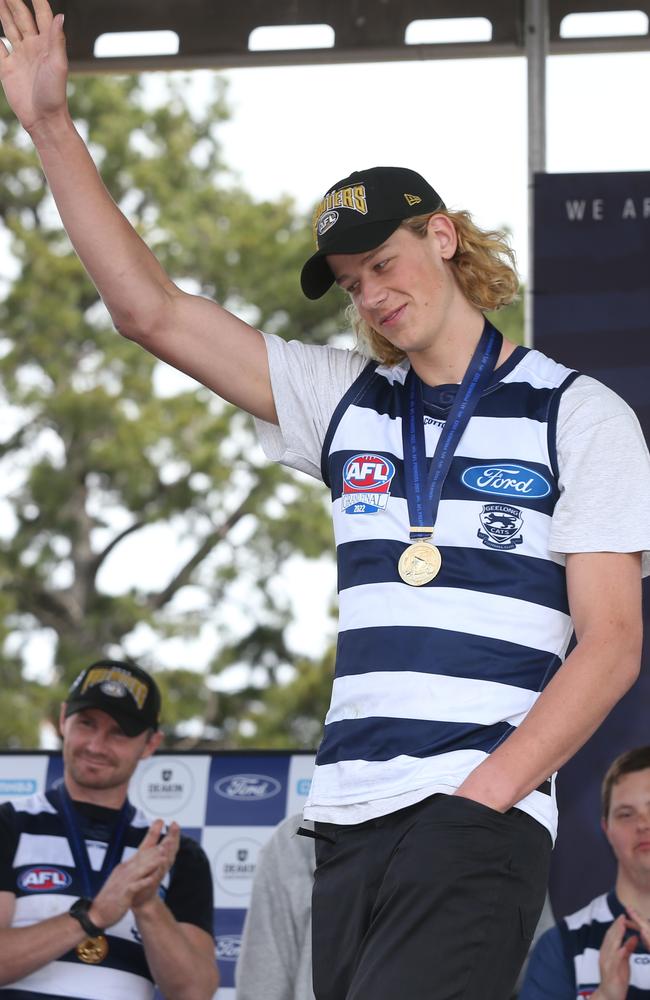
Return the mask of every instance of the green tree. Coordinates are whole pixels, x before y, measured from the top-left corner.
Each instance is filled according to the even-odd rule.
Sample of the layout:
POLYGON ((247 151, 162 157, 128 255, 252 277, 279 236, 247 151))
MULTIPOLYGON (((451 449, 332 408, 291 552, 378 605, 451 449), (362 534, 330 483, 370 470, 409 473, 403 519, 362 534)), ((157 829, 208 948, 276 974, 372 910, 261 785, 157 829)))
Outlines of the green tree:
MULTIPOLYGON (((155 358, 118 336, 61 228, 29 141, 3 103, 0 109, 0 235, 8 244, 18 272, 4 277, 6 293, 0 305, 0 378, 2 387, 0 563, 0 669, 4 697, 0 703, 0 745, 34 746, 40 718, 53 712, 75 672, 99 655, 124 656, 137 647, 141 664, 156 669, 161 641, 172 636, 194 638, 216 624, 212 671, 230 668, 247 642, 258 650, 248 661, 239 695, 210 695, 203 676, 184 667, 161 672, 170 738, 179 738, 182 721, 198 716, 218 742, 237 742, 239 718, 259 696, 255 670, 273 683, 279 666, 292 662, 283 637, 291 616, 287 600, 271 585, 285 561, 296 554, 315 559, 332 544, 322 489, 262 460, 249 419, 186 378, 169 378, 155 358), (29 638, 40 629, 53 638, 55 667, 51 685, 24 680, 29 638), (129 568, 116 583, 110 567, 121 559, 129 568), (152 562, 147 583, 137 583, 146 567, 141 562, 152 562), (148 550, 136 543, 143 536, 153 537, 148 550)), ((228 116, 223 84, 217 80, 210 100, 200 107, 187 107, 182 82, 168 83, 163 99, 152 107, 141 78, 75 78, 70 85, 71 112, 91 149, 109 189, 173 277, 184 287, 216 298, 251 322, 284 337, 322 343, 340 326, 339 301, 306 302, 298 288, 299 266, 311 249, 310 227, 289 198, 259 203, 241 189, 222 161, 218 128, 228 116)))
POLYGON ((498 330, 502 332, 505 337, 518 344, 523 344, 524 338, 524 294, 522 288, 518 297, 512 304, 500 310, 488 314, 488 317, 498 330))

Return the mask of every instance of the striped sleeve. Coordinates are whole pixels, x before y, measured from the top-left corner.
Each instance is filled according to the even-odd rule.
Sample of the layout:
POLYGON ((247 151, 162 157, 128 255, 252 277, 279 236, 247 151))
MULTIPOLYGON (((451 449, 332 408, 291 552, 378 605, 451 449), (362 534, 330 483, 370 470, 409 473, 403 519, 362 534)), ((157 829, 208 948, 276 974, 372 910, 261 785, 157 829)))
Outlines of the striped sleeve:
POLYGON ((575 975, 571 958, 566 949, 559 926, 555 925, 541 936, 531 955, 523 985, 519 995, 519 1000, 576 1000, 575 975))

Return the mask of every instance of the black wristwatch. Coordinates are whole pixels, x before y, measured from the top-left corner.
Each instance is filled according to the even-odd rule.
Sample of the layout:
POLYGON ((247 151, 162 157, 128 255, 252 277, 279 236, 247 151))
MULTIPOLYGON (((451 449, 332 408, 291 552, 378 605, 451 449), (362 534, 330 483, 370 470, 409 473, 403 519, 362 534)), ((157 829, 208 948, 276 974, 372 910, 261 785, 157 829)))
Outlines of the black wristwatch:
POLYGON ((90 937, 97 937, 105 933, 105 929, 97 927, 92 921, 88 914, 89 908, 92 906, 93 900, 83 897, 78 899, 73 903, 68 912, 72 917, 78 921, 85 932, 90 937))

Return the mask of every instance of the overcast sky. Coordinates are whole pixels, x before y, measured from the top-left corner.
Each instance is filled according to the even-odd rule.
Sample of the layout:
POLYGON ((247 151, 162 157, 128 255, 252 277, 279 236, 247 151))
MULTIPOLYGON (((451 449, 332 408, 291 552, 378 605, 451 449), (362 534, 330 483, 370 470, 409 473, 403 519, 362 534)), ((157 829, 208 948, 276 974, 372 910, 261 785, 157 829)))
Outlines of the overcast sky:
MULTIPOLYGON (((273 196, 288 190, 307 208, 334 182, 358 168, 382 164, 409 166, 423 173, 450 207, 470 209, 480 224, 491 227, 505 224, 511 227, 521 273, 527 274, 527 158, 526 65, 522 58, 241 70, 227 72, 234 117, 223 133, 227 160, 240 171, 246 186, 257 195, 273 196)), ((650 53, 551 57, 547 64, 547 168, 549 172, 650 170, 650 130, 647 126, 647 96, 650 92, 650 53)))

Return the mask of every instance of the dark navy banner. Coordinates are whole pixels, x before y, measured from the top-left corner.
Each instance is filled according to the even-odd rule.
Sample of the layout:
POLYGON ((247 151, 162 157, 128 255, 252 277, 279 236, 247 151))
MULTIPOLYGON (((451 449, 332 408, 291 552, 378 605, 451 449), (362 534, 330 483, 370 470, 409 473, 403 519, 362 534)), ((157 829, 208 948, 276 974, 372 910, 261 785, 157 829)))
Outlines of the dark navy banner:
MULTIPOLYGON (((601 380, 625 399, 635 410, 650 441, 650 172, 608 174, 540 174, 535 177, 534 295, 533 300, 534 346, 556 360, 601 380)), ((650 648, 648 641, 650 622, 646 619, 646 640, 641 678, 584 748, 562 770, 558 783, 560 831, 553 861, 551 895, 556 916, 565 915, 611 887, 616 867, 600 829, 599 790, 601 777, 614 756, 635 746, 650 743, 650 648)), ((644 592, 646 616, 650 610, 650 589, 646 583, 644 592)))

